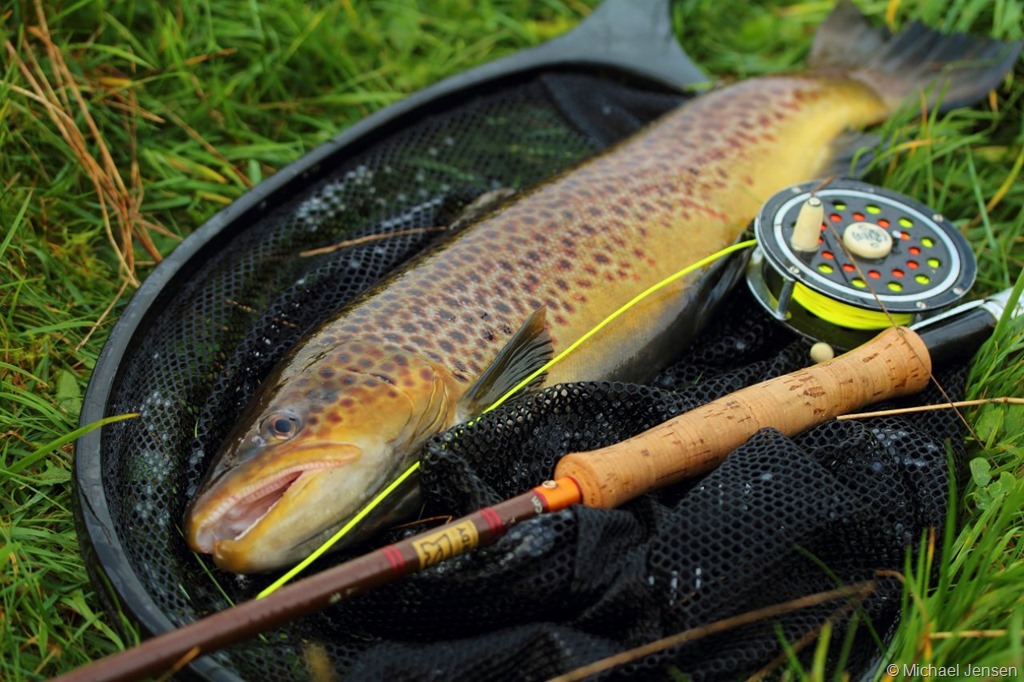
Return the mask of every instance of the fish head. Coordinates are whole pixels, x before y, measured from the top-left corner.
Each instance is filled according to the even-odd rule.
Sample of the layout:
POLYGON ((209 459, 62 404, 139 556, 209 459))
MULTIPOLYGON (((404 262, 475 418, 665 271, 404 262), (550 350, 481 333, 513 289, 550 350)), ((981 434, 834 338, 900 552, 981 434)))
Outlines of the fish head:
POLYGON ((218 454, 185 515, 186 542, 197 552, 209 553, 220 568, 237 573, 253 573, 271 570, 301 561, 362 509, 364 505, 412 463, 424 439, 452 425, 455 413, 450 372, 422 357, 397 349, 387 354, 388 362, 339 364, 338 353, 327 354, 296 372, 274 379, 252 403, 218 454))

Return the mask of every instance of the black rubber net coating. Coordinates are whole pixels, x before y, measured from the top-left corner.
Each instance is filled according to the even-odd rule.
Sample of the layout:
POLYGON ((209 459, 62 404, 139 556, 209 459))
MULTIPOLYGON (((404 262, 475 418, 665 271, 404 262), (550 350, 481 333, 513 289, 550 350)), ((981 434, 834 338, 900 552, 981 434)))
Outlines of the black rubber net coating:
MULTIPOLYGON (((832 618, 839 632, 853 619, 861 623, 847 667, 868 662, 898 616, 900 588, 896 580, 876 577, 879 569, 902 569, 905 553, 928 528, 941 527, 946 512, 950 453, 959 468, 963 448, 956 417, 939 412, 919 416, 824 424, 792 440, 764 430, 704 479, 643 497, 615 511, 575 508, 519 525, 498 543, 216 655, 222 666, 248 680, 309 679, 325 660, 348 679, 542 679, 635 646, 736 614, 866 579, 879 579, 879 590, 852 612, 843 600, 719 634, 618 667, 606 678, 652 679, 680 672, 695 679, 728 679, 763 668, 781 655, 780 639, 796 642, 832 618)), ((265 375, 297 338, 439 236, 428 229, 451 222, 462 206, 492 188, 528 186, 616 141, 681 101, 680 97, 583 74, 550 74, 515 82, 428 117, 346 160, 325 179, 246 229, 197 270, 186 288, 167 293, 143 343, 126 356, 108 414, 141 411, 141 418, 107 426, 104 477, 115 527, 136 574, 169 619, 183 624, 253 596, 274 576, 239 577, 219 572, 187 549, 179 530, 184 508, 213 452, 265 375), (301 252, 345 240, 355 242, 330 254, 302 256, 301 252)), ((718 396, 806 365, 808 344, 771 322, 737 289, 703 336, 673 365, 647 386, 601 383, 557 386, 504 406, 457 437, 445 433, 428 444, 421 464, 427 516, 456 516, 524 491, 550 477, 560 454, 608 445, 718 396)), ((953 397, 961 393, 965 371, 961 367, 939 375, 953 397)), ((390 532, 380 543, 423 529, 422 525, 390 532)), ((940 400, 932 390, 913 402, 940 400)), ((319 568, 345 557, 337 554, 321 561, 319 568)))

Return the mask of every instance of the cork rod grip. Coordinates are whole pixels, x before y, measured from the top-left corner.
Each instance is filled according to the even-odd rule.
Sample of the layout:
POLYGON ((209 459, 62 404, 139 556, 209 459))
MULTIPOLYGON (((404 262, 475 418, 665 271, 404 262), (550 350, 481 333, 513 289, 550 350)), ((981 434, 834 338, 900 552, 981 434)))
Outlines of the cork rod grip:
POLYGON ((923 389, 929 381, 931 365, 928 350, 919 336, 909 329, 899 327, 888 329, 868 343, 833 360, 758 384, 741 390, 669 420, 630 439, 599 450, 568 454, 560 460, 555 473, 557 477, 571 477, 581 489, 583 503, 591 507, 613 508, 645 492, 709 471, 762 427, 771 427, 792 436, 841 414, 881 400, 915 393, 923 389))

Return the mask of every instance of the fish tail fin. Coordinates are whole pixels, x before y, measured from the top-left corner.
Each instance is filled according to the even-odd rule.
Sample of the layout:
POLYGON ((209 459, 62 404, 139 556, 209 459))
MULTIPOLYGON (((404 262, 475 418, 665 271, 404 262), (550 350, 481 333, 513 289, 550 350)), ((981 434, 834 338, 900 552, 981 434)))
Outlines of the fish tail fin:
POLYGON ((909 96, 925 92, 930 107, 937 104, 940 112, 980 101, 998 84, 1015 63, 1021 50, 1022 42, 1005 43, 991 38, 969 36, 961 33, 944 34, 915 21, 895 36, 884 27, 873 28, 850 0, 841 0, 819 29, 813 43, 809 63, 812 70, 824 72, 841 71, 869 86, 880 95, 890 110, 894 110, 909 96))

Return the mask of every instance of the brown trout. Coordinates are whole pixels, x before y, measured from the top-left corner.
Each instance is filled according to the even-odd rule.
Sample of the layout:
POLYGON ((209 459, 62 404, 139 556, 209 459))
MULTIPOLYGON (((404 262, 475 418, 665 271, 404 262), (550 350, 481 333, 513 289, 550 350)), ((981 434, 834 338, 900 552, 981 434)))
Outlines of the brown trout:
MULTIPOLYGON (((198 552, 211 553, 219 567, 236 573, 271 570, 305 558, 413 461, 425 439, 476 415, 508 389, 644 289, 688 265, 733 243, 768 197, 787 186, 822 176, 842 151, 837 145, 847 131, 883 121, 909 96, 915 104, 926 87, 941 90, 943 109, 970 103, 986 94, 1012 65, 1020 48, 962 36, 946 37, 917 24, 895 37, 871 28, 853 6, 843 2, 817 32, 808 73, 756 78, 718 89, 686 103, 613 148, 520 195, 405 268, 299 343, 266 381, 219 453, 185 519, 187 542, 198 552)), ((670 360, 672 340, 690 322, 679 317, 696 293, 693 277, 651 295, 548 372, 545 383, 607 379, 641 380, 670 360)), ((405 494, 388 505, 403 507, 415 497, 405 494)))

